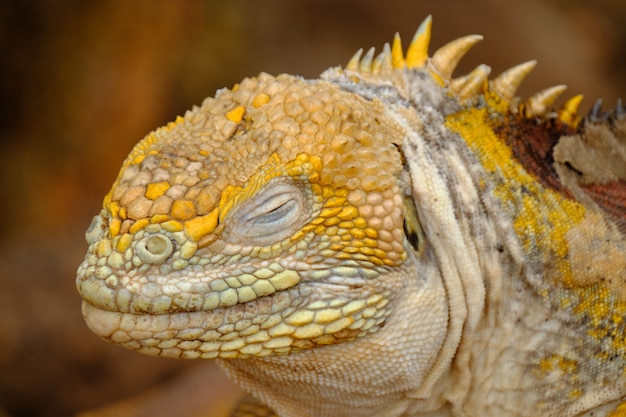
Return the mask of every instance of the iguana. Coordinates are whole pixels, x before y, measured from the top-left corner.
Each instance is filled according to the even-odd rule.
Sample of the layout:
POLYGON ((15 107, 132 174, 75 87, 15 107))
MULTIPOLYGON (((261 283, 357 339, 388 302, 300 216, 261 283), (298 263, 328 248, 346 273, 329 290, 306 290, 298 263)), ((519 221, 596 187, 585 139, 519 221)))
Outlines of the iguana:
POLYGON ((522 101, 515 91, 536 62, 521 63, 489 81, 489 67, 482 65, 463 77, 451 77, 460 58, 482 38, 476 35, 459 38, 428 56, 431 17, 423 21, 405 54, 398 36, 378 54, 358 52, 345 67, 330 68, 314 81, 289 75, 249 77, 142 139, 132 150, 87 232, 88 252, 78 271, 76 285, 83 299, 82 313, 91 330, 106 340, 147 355, 181 358, 213 358, 249 395, 233 416, 626 416, 626 115, 621 103, 606 113, 597 105, 586 118, 577 112, 582 96, 572 97, 559 111, 552 108, 565 86, 551 87, 522 101))

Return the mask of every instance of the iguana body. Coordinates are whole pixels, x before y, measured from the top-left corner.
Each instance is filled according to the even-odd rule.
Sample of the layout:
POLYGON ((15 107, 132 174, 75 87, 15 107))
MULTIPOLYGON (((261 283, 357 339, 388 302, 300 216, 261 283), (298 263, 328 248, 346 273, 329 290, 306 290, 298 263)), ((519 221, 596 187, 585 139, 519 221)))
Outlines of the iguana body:
POLYGON ((377 57, 357 55, 345 68, 331 68, 318 80, 260 74, 218 94, 173 123, 147 136, 133 149, 87 234, 90 249, 78 272, 77 286, 83 298, 83 314, 90 328, 104 339, 148 355, 188 358, 217 358, 226 372, 252 396, 234 415, 327 416, 626 416, 626 117, 620 104, 612 113, 595 112, 582 123, 575 110, 581 97, 572 98, 558 113, 549 108, 563 87, 544 90, 523 103, 514 92, 534 63, 523 64, 488 82, 488 67, 480 66, 466 77, 450 78, 459 59, 481 37, 471 35, 446 45, 429 58, 430 19, 425 20, 404 56, 398 38, 377 57))

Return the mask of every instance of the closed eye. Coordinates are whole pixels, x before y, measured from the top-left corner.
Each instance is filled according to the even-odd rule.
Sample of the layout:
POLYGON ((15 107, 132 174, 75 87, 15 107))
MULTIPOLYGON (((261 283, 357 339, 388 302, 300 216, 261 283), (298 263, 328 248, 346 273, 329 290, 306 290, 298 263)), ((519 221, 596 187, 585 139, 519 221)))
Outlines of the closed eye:
POLYGON ((224 239, 247 246, 268 246, 281 241, 296 232, 309 218, 308 204, 305 199, 306 193, 297 185, 282 178, 275 181, 271 181, 261 190, 257 194, 241 204, 230 213, 225 220, 224 239))
POLYGON ((260 205, 253 209, 251 212, 244 216, 244 221, 270 225, 274 224, 278 225, 287 219, 297 208, 297 203, 291 193, 285 193, 273 196, 267 200, 263 201, 260 205))

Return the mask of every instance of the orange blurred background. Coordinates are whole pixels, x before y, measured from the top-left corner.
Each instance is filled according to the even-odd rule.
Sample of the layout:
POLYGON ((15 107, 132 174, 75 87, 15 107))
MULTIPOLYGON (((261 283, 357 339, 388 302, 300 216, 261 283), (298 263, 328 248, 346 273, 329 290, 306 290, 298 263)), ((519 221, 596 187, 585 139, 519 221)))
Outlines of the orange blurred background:
POLYGON ((478 32, 486 37, 462 62, 459 74, 483 62, 492 66, 495 73, 532 58, 540 62, 520 93, 524 95, 561 82, 570 86, 569 94, 585 93, 585 109, 601 96, 610 108, 619 96, 626 98, 626 3, 622 0, 543 0, 499 2, 495 0, 426 0, 416 1, 332 0, 229 2, 191 0, 86 2, 75 0, 49 1, 9 1, 0 6, 0 156, 0 416, 106 416, 219 416, 226 412, 239 393, 210 362, 169 360, 144 357, 104 343, 88 331, 80 315, 80 300, 74 288, 74 275, 86 249, 83 234, 130 148, 149 131, 168 122, 220 88, 263 71, 274 74, 285 72, 314 78, 327 67, 344 64, 358 48, 381 47, 398 30, 407 43, 424 16, 433 14, 433 49, 459 36, 478 32))

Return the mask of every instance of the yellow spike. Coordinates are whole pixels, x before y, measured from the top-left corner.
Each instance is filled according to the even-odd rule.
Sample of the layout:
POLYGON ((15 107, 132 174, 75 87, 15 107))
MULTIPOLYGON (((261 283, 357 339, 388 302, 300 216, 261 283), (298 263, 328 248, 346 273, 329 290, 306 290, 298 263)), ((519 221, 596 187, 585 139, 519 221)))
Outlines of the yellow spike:
POLYGON ((362 47, 355 53, 349 61, 345 68, 345 69, 354 71, 358 70, 361 56, 363 51, 362 47))
POLYGON ((442 83, 445 84, 450 81, 453 72, 462 57, 477 43, 484 38, 480 35, 469 35, 450 42, 437 50, 429 61, 431 71, 436 75, 436 79, 440 78, 442 83))
POLYGON ((527 111, 529 116, 545 116, 550 110, 555 101, 567 88, 565 85, 558 85, 540 91, 531 96, 527 101, 527 111))
POLYGON ((515 98, 515 94, 523 81, 529 73, 533 70, 537 63, 535 60, 531 60, 513 67, 505 71, 493 80, 491 81, 490 88, 494 91, 504 100, 510 102, 515 98))
POLYGON ((429 15, 420 25, 413 38, 408 48, 406 56, 406 64, 408 68, 422 68, 428 59, 428 49, 431 37, 432 17, 429 15))
POLYGON ((392 61, 392 66, 397 69, 404 68, 406 64, 405 61, 402 48, 400 36, 398 33, 396 33, 393 42, 391 51, 392 61))
POLYGON ((359 71, 362 73, 371 73, 373 57, 374 56, 375 48, 373 47, 368 50, 368 51, 363 58, 359 66, 359 71))
POLYGON ((576 127, 582 118, 578 114, 578 110, 584 96, 580 94, 573 97, 566 102, 563 107, 558 113, 559 118, 562 122, 571 126, 576 127))
POLYGON ((466 100, 471 98, 482 92, 482 88, 488 78, 492 68, 484 64, 481 64, 469 73, 463 76, 451 80, 450 85, 450 89, 462 100, 466 100))

